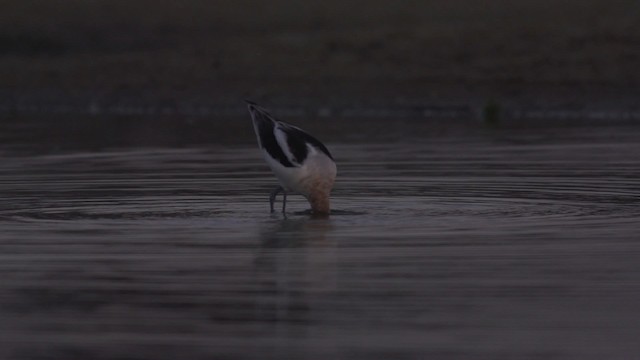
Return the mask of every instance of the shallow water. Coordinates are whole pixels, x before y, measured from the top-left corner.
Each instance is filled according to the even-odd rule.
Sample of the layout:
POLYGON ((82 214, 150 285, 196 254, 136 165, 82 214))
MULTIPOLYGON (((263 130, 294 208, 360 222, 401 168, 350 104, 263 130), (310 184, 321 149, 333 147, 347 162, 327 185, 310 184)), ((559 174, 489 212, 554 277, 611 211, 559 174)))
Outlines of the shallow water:
POLYGON ((332 201, 335 212, 327 219, 310 218, 303 198, 290 195, 287 215, 269 213, 267 197, 275 182, 253 145, 201 146, 34 152, 5 147, 0 165, 0 343, 0 359, 411 359, 629 359, 640 354, 640 311, 639 175, 640 131, 634 128, 586 128, 525 131, 500 131, 383 143, 370 142, 328 144, 338 162, 338 180, 332 201))

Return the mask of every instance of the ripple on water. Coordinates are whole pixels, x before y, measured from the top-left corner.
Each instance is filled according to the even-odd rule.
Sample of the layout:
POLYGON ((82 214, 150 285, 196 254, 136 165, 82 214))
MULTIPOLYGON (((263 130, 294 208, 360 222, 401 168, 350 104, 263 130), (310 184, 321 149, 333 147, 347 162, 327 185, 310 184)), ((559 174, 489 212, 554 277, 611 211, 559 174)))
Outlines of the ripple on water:
MULTIPOLYGON (((630 150, 623 151, 629 144, 599 144, 598 157, 585 157, 583 144, 533 145, 472 143, 463 149, 458 143, 410 144, 400 149, 394 145, 365 147, 338 147, 337 151, 344 160, 334 195, 334 216, 377 214, 414 216, 476 216, 484 218, 528 218, 531 222, 574 220, 581 218, 618 220, 638 216, 638 183, 631 174, 637 174, 637 164, 629 159, 630 150)), ((71 154, 9 159, 1 167, 3 195, 10 200, 0 205, 0 216, 5 219, 21 220, 146 219, 212 217, 228 217, 254 209, 262 210, 270 184, 275 183, 252 147, 230 151, 188 150, 142 150, 71 154)), ((290 197, 295 210, 308 207, 303 199, 290 197)))

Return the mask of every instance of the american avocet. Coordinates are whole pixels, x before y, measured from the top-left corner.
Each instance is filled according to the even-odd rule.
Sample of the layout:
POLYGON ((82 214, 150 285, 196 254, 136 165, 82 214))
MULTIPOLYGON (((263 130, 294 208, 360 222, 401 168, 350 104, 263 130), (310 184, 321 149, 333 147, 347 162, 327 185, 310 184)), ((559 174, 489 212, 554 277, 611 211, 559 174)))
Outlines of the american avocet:
POLYGON ((283 214, 286 207, 286 197, 288 192, 298 193, 306 197, 310 204, 313 213, 326 214, 330 213, 330 202, 329 197, 335 178, 337 170, 332 156, 327 148, 318 140, 299 128, 277 120, 264 109, 252 102, 247 101, 250 112, 260 148, 266 161, 278 179, 280 184, 270 195, 270 206, 272 213, 274 209, 274 202, 278 193, 283 192, 283 214))

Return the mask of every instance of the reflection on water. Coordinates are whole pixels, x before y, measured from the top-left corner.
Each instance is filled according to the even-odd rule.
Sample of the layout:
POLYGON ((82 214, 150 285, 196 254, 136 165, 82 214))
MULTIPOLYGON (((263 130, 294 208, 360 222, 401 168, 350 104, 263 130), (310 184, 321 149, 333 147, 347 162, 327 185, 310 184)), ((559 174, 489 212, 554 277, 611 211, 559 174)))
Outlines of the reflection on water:
MULTIPOLYGON (((315 317, 310 313, 314 308, 313 303, 318 297, 336 290, 336 243, 325 236, 332 226, 328 220, 302 218, 297 220, 283 219, 261 231, 261 247, 255 262, 255 278, 260 287, 260 302, 256 318, 278 323, 313 324, 315 317)), ((286 327, 278 326, 279 330, 286 331, 286 327)))
POLYGON ((528 134, 509 132, 391 143, 330 144, 341 169, 332 202, 335 210, 329 218, 311 218, 304 198, 291 196, 288 216, 269 212, 268 195, 275 182, 254 146, 61 152, 29 156, 4 149, 0 170, 0 319, 0 359, 196 359, 463 358, 626 359, 638 354, 640 284, 639 245, 640 192, 639 173, 640 134, 635 128, 528 134))

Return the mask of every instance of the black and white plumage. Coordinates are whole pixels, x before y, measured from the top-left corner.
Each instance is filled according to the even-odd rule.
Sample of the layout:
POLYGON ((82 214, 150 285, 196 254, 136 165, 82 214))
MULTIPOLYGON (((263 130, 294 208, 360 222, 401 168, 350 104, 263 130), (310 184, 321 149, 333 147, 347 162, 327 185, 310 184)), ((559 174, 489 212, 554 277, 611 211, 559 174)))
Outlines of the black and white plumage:
POLYGON ((299 193, 306 197, 309 202, 314 213, 328 214, 330 210, 329 196, 334 183, 337 170, 332 156, 326 146, 314 137, 297 127, 277 120, 264 109, 252 102, 247 101, 249 111, 251 115, 259 146, 266 161, 278 179, 281 185, 270 194, 270 203, 271 211, 274 211, 274 201, 278 193, 283 192, 283 213, 285 210, 287 193, 299 193))

